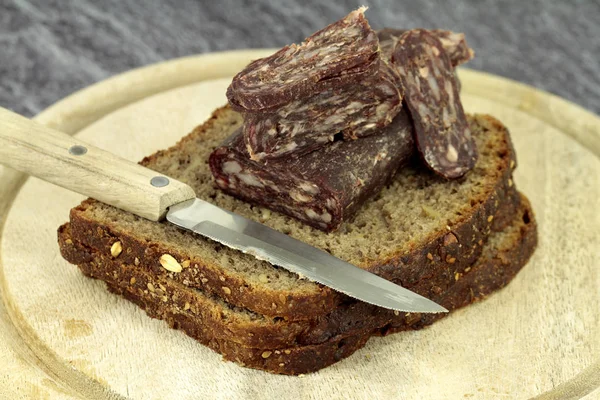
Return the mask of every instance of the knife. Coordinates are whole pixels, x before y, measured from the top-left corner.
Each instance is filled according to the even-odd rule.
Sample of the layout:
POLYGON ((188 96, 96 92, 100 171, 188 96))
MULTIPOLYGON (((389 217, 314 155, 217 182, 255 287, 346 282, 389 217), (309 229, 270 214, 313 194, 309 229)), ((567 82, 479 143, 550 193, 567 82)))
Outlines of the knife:
POLYGON ((176 225, 286 269, 312 281, 317 282, 362 301, 386 308, 406 312, 432 313, 447 312, 445 308, 422 296, 280 232, 196 198, 194 191, 190 186, 108 152, 94 147, 64 133, 51 129, 0 107, 0 163, 153 221, 166 220, 176 225))

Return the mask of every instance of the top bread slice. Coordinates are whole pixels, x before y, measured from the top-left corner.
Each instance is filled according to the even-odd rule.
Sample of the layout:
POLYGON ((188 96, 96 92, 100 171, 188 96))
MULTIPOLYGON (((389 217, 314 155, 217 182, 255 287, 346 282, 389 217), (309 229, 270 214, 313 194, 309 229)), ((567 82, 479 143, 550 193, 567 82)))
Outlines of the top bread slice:
MULTIPOLYGON (((289 217, 239 201, 221 192, 214 186, 207 163, 209 154, 242 123, 241 115, 226 106, 215 111, 208 121, 197 128, 174 146, 144 159, 141 164, 156 171, 189 184, 200 198, 276 229, 358 266, 424 294, 437 289, 418 284, 433 274, 453 274, 472 264, 478 257, 494 225, 502 225, 496 216, 499 209, 513 203, 516 209, 519 198, 512 181, 512 172, 516 165, 515 155, 507 129, 493 117, 484 115, 469 116, 469 123, 481 155, 474 169, 464 177, 455 181, 447 181, 434 175, 418 165, 402 169, 391 184, 361 209, 353 220, 344 224, 339 231, 327 234, 309 227, 289 217)), ((346 297, 324 286, 300 279, 292 273, 169 224, 152 222, 94 200, 89 199, 71 210, 70 219, 73 239, 85 246, 110 254, 111 246, 118 240, 124 250, 117 256, 122 263, 144 266, 156 275, 164 275, 187 286, 201 288, 235 306, 243 307, 264 315, 292 320, 310 319, 328 313, 346 297), (162 267, 159 260, 165 253, 172 256, 184 267, 181 273, 170 272, 162 267)))

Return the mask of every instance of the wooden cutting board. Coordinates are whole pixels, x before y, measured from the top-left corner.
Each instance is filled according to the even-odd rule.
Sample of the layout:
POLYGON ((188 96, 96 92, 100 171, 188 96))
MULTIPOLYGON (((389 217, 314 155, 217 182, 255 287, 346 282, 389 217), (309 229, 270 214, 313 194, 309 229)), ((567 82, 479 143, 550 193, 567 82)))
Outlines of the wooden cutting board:
MULTIPOLYGON (((509 286, 485 301, 462 310, 424 330, 371 339, 365 348, 332 367, 301 377, 276 376, 221 361, 219 356, 178 331, 169 330, 164 322, 150 319, 132 304, 105 291, 103 284, 83 277, 76 268, 61 259, 56 242, 56 228, 68 219, 68 211, 83 197, 0 167, 0 366, 0 398, 132 398, 137 399, 236 398, 421 398, 579 398, 600 396, 600 216, 600 118, 575 105, 522 84, 479 72, 460 70, 466 110, 493 114, 510 128, 520 162, 514 178, 518 187, 531 199, 539 225, 539 248, 529 263, 509 286)), ((211 54, 172 61, 123 74, 77 93, 38 115, 37 120, 133 160, 171 145, 207 118, 212 110, 226 102, 224 93, 232 75, 251 60, 270 53, 269 49, 211 54)))

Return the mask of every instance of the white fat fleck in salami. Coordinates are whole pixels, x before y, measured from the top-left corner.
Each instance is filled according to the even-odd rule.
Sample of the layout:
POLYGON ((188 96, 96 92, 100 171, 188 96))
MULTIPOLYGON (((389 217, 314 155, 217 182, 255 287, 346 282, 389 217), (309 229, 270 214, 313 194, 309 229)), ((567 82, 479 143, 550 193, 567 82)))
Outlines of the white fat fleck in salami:
POLYGON ((325 223, 330 223, 332 221, 332 217, 331 214, 325 211, 321 214, 320 219, 325 223))
POLYGON ((227 183, 224 179, 218 178, 216 180, 217 185, 221 188, 225 188, 229 185, 227 183))
POLYGON ((291 189, 289 193, 290 197, 294 200, 298 202, 308 202, 312 200, 314 198, 311 196, 294 189, 291 189))
POLYGON ((312 208, 305 208, 305 213, 310 219, 314 220, 318 220, 320 219, 320 215, 315 212, 312 208))
POLYGON ((474 167, 477 157, 477 149, 470 132, 459 94, 457 81, 449 56, 437 36, 429 31, 417 29, 404 32, 398 39, 392 58, 393 65, 401 66, 403 72, 400 76, 404 90, 405 101, 411 115, 414 125, 417 147, 425 163, 431 170, 448 179, 461 177, 474 167))
POLYGON ((447 148, 446 158, 451 162, 457 162, 458 160, 458 153, 456 149, 451 145, 453 144, 449 144, 447 148))
POLYGON ((318 186, 312 183, 308 182, 300 182, 299 185, 300 189, 304 191, 313 195, 317 195, 320 191, 318 186))
POLYGON ((233 174, 241 172, 242 168, 240 164, 236 161, 228 161, 223 164, 223 171, 229 174, 233 174))
POLYGON ((331 198, 328 198, 326 201, 325 206, 326 204, 326 208, 331 210, 335 209, 336 205, 335 200, 331 198))
POLYGON ((252 186, 260 187, 264 187, 263 183, 256 177, 254 175, 247 173, 239 173, 237 175, 241 181, 247 185, 252 186))

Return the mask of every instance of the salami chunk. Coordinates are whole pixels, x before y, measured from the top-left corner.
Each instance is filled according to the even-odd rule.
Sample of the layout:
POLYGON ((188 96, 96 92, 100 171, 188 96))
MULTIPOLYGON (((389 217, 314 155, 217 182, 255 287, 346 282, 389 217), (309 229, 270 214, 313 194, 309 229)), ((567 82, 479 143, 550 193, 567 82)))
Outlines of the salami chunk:
POLYGON ((468 125, 459 95, 458 87, 451 62, 441 42, 436 35, 425 30, 418 29, 405 32, 399 38, 393 53, 392 62, 398 71, 404 88, 405 100, 413 120, 416 137, 417 147, 426 165, 435 172, 446 178, 457 178, 463 175, 473 167, 477 159, 477 150, 468 125))
POLYGON ((332 141, 337 133, 342 133, 345 139, 355 139, 369 135, 379 131, 390 123, 402 108, 402 98, 399 78, 394 70, 382 59, 378 72, 362 81, 338 88, 326 90, 309 99, 300 99, 293 101, 271 113, 245 113, 244 136, 250 157, 254 160, 269 160, 293 155, 297 157, 310 152, 332 141))
POLYGON ((474 56, 474 51, 467 45, 464 33, 457 33, 446 30, 433 30, 432 33, 439 39, 453 66, 458 66, 471 60, 474 56))
POLYGON ((351 218, 366 200, 377 193, 388 183, 400 166, 407 162, 414 152, 412 126, 406 112, 402 111, 392 122, 378 134, 352 141, 337 141, 305 156, 281 162, 259 163, 249 159, 241 130, 237 131, 210 155, 209 164, 216 183, 222 190, 241 199, 282 213, 298 219, 320 230, 333 231, 345 221, 351 218))
MULTIPOLYGON (((440 40, 445 51, 454 67, 467 62, 474 57, 474 51, 470 48, 466 42, 465 35, 462 33, 457 33, 446 30, 430 30, 429 32, 440 40)), ((381 49, 383 53, 392 52, 398 39, 406 30, 395 29, 391 28, 384 28, 376 32, 380 41, 381 49)))
POLYGON ((227 97, 231 105, 238 111, 261 112, 276 109, 296 99, 331 88, 339 87, 365 78, 377 71, 379 43, 376 33, 371 29, 364 15, 366 8, 362 7, 307 38, 299 45, 286 46, 271 56, 254 61, 238 74, 234 78, 227 91, 227 97))

